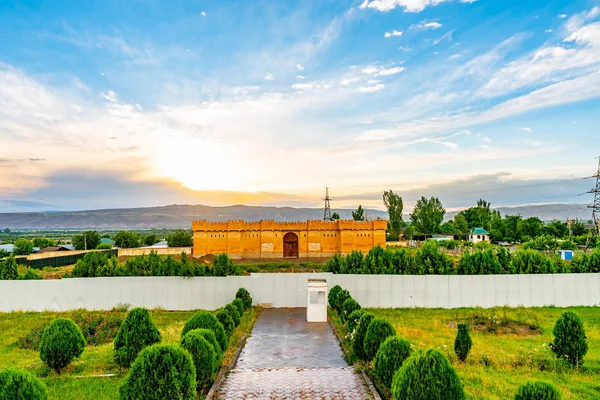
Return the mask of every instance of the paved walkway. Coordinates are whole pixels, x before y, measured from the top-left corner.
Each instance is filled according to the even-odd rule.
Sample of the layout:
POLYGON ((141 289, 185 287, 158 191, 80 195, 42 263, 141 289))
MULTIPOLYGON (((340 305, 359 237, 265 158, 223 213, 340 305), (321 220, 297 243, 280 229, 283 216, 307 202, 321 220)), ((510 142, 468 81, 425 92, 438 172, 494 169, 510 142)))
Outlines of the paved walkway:
POLYGON ((363 400, 372 398, 361 377, 354 373, 354 369, 345 362, 339 345, 328 323, 307 323, 305 319, 306 309, 267 309, 262 311, 254 326, 252 334, 248 339, 236 366, 225 379, 216 397, 220 399, 328 399, 363 400))

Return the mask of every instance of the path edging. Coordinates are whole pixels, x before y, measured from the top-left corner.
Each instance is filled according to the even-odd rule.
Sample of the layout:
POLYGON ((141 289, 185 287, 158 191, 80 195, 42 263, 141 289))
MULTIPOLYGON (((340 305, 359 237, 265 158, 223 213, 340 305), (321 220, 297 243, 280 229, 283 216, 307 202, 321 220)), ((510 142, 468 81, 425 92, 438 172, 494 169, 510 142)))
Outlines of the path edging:
MULTIPOLYGON (((347 361, 350 355, 348 350, 344 347, 343 343, 343 339, 341 338, 340 334, 332 320, 328 312, 327 315, 327 319, 330 326, 333 331, 336 338, 337 339, 342 350, 346 356, 347 361)), ((364 371, 365 370, 361 369, 361 375, 364 382, 368 387, 374 400, 382 400, 378 392, 372 382, 364 371)))

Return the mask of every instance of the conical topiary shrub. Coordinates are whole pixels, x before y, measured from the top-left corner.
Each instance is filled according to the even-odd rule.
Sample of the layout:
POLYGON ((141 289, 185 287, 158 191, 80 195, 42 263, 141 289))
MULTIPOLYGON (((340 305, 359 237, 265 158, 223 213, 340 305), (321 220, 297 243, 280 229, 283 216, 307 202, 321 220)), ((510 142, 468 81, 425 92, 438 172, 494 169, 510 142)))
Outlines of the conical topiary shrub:
POLYGON ((245 311, 245 308, 243 303, 241 299, 237 298, 235 298, 232 302, 232 303, 237 309, 241 319, 245 311))
POLYGON ((347 324, 348 332, 352 333, 353 332, 354 332, 358 325, 360 319, 365 312, 363 309, 359 309, 354 311, 348 316, 347 320, 347 324))
POLYGON ((345 289, 341 289, 338 293, 335 300, 336 304, 334 308, 340 313, 344 302, 349 298, 351 297, 349 291, 345 289))
POLYGON ((343 323, 346 323, 348 318, 351 313, 362 308, 361 307, 360 305, 357 301, 352 298, 347 298, 349 299, 346 299, 342 306, 342 308, 340 314, 340 318, 343 323))
POLYGON ((352 342, 352 351, 356 357, 362 360, 366 360, 367 358, 364 348, 364 339, 370 324, 375 317, 369 313, 364 313, 361 317, 353 337, 352 342))
POLYGON ((42 335, 40 351, 40 358, 46 365, 60 374, 62 369, 69 365, 73 359, 78 357, 83 353, 86 343, 85 339, 81 330, 71 319, 65 318, 57 318, 50 323, 44 330, 42 335))
POLYGON ((30 373, 14 369, 10 369, 0 372, 0 399, 5 400, 47 400, 48 397, 46 387, 43 383, 30 373))
POLYGON ((578 315, 570 310, 561 315, 557 321, 554 328, 553 333, 555 337, 551 347, 558 357, 563 359, 574 366, 580 366, 583 362, 583 358, 588 350, 588 346, 587 339, 583 323, 578 315))
POLYGON ((232 304, 227 304, 224 308, 225 311, 229 313, 233 320, 235 327, 239 326, 239 325, 241 321, 240 315, 236 307, 232 304))
POLYGON ((235 297, 240 299, 243 303, 246 310, 247 310, 252 307, 252 304, 253 300, 250 294, 247 289, 243 288, 240 288, 236 293, 235 297))
POLYGON ((235 329, 235 325, 233 320, 231 316, 228 312, 224 310, 220 310, 215 315, 217 319, 223 326, 228 337, 231 336, 235 329))
POLYGON ((516 400, 561 400, 562 396, 556 387, 549 383, 543 382, 527 382, 519 387, 516 394, 514 398, 516 400))
POLYGON ((196 329, 201 329, 203 328, 213 330, 216 339, 220 346, 222 351, 226 350, 228 342, 228 338, 223 326, 213 314, 203 311, 199 311, 185 323, 182 333, 182 337, 191 330, 196 329))
POLYGON ((114 356, 116 363, 123 367, 128 368, 143 348, 154 344, 160 342, 161 336, 156 326, 152 320, 149 311, 144 308, 134 308, 127 314, 118 331, 114 341, 114 356))
POLYGON ((454 349, 460 361, 464 362, 466 360, 472 346, 472 341, 470 336, 469 329, 467 324, 462 323, 458 325, 458 332, 455 341, 454 345, 454 349))
POLYGON ((411 350, 410 343, 405 339, 395 336, 387 338, 380 347, 376 354, 374 364, 374 372, 383 383, 389 388, 391 384, 394 374, 402 365, 405 360, 410 356, 411 350))
POLYGON ((407 359, 399 370, 394 375, 391 390, 394 400, 415 399, 440 400, 461 400, 465 399, 465 395, 462 385, 456 372, 447 359, 442 353, 437 350, 432 349, 419 352, 407 359))
POLYGON ((163 400, 167 399, 190 400, 196 400, 196 374, 192 356, 187 351, 176 345, 155 344, 142 350, 132 365, 120 389, 120 400, 163 400))
POLYGON ((337 298, 338 293, 342 290, 342 287, 338 285, 334 285, 329 291, 328 296, 328 300, 329 306, 336 310, 337 298))
POLYGON ((201 330, 192 330, 185 335, 181 340, 181 347, 188 351, 191 355, 194 363, 196 374, 196 382, 198 386, 204 386, 211 382, 213 373, 216 369, 216 353, 213 346, 208 342, 200 331, 201 330))
POLYGON ((369 361, 374 358, 381 345, 388 337, 397 335, 396 334, 395 330, 388 320, 381 318, 375 318, 369 325, 364 340, 364 347, 366 358, 369 361))
POLYGON ((215 369, 219 369, 223 356, 223 352, 217 340, 213 331, 208 329, 203 328, 194 330, 193 331, 197 332, 205 338, 213 347, 215 351, 216 361, 215 365, 215 369))

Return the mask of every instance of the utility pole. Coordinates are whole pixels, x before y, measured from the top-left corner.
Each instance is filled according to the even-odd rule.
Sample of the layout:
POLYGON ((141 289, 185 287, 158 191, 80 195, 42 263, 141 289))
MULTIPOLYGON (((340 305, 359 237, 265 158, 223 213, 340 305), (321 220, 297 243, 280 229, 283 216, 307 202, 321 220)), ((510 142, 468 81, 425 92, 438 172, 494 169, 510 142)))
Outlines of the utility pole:
POLYGON ((84 250, 87 250, 86 234, 85 230, 83 234, 84 240, 84 250))
POLYGON ((324 200, 325 202, 324 211, 324 215, 323 220, 326 221, 330 221, 332 220, 330 203, 330 199, 328 191, 329 187, 326 187, 326 195, 324 200))

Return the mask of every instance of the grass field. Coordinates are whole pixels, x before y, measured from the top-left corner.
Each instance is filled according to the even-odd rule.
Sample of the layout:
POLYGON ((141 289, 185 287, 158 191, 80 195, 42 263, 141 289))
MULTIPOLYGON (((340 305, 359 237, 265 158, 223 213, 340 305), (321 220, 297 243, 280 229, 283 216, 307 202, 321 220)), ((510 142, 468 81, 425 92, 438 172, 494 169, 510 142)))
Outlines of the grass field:
MULTIPOLYGON (((50 312, 36 313, 13 312, 15 313, 0 313, 0 370, 10 367, 27 370, 40 378, 47 386, 50 399, 71 400, 113 400, 119 398, 119 387, 127 372, 113 361, 113 342, 95 346, 87 346, 79 359, 74 361, 60 376, 48 369, 40 359, 38 351, 20 348, 17 342, 34 328, 49 322, 59 314, 50 312), (103 374, 115 374, 115 377, 98 377, 103 374)), ((196 312, 172 312, 161 310, 151 310, 151 315, 161 334, 163 343, 178 343, 185 322, 196 312)), ((258 312, 252 309, 244 314, 240 325, 230 339, 229 347, 225 354, 223 364, 229 363, 233 357, 238 341, 244 333, 250 332, 258 312)), ((89 311, 91 316, 100 312, 89 311)))
MULTIPOLYGON (((394 326, 398 335, 407 338, 416 349, 436 348, 446 354, 458 372, 469 399, 512 399, 519 385, 529 380, 540 380, 552 383, 561 391, 564 399, 600 399, 600 308, 588 307, 556 308, 535 308, 457 309, 453 310, 431 309, 369 309, 375 316, 388 319, 394 326), (589 344, 589 349, 581 369, 575 370, 556 360, 547 345, 554 339, 552 332, 556 319, 566 310, 576 311, 584 322, 589 344), (466 322, 470 325, 473 347, 466 362, 462 364, 455 355, 453 348, 457 322, 466 322)), ((334 311, 330 311, 334 321, 341 334, 345 336, 347 332, 334 311)), ((349 339, 344 339, 346 346, 349 339)))

